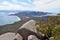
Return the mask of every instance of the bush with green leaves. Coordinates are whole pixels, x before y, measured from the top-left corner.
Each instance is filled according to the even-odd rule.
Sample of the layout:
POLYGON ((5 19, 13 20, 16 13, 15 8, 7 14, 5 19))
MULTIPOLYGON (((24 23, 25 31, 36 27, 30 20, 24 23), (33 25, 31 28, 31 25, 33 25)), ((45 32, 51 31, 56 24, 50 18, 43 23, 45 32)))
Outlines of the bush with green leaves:
POLYGON ((56 16, 49 16, 48 18, 48 22, 41 24, 41 20, 38 21, 38 23, 37 21, 35 25, 39 25, 40 26, 36 28, 36 30, 41 32, 45 34, 49 37, 53 37, 52 36, 56 39, 54 40, 60 40, 60 17, 56 16), (40 22, 40 23, 39 24, 39 22, 40 22))

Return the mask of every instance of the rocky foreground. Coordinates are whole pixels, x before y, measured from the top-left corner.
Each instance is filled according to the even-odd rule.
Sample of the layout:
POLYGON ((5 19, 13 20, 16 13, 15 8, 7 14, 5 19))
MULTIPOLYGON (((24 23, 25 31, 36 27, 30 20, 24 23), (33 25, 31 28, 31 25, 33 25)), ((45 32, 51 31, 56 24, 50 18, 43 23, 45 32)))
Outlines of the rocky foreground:
POLYGON ((13 40, 15 36, 15 33, 8 32, 10 33, 6 33, 2 35, 0 35, 0 40, 13 40))
MULTIPOLYGON (((45 36, 40 33, 40 35, 35 34, 37 33, 36 28, 38 26, 35 26, 35 21, 33 20, 31 20, 29 21, 24 24, 18 29, 16 33, 11 33, 11 32, 3 34, 4 35, 0 35, 0 40, 41 40, 37 37, 41 36, 39 37, 45 36)), ((51 38, 49 39, 52 40, 53 38, 52 36, 52 39, 51 38)))

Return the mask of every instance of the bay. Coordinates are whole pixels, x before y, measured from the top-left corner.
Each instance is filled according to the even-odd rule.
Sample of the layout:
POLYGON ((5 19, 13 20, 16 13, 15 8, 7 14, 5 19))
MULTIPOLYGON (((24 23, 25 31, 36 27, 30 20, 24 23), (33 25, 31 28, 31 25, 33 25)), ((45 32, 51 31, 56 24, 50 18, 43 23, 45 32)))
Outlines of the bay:
POLYGON ((0 12, 0 27, 2 25, 11 24, 15 22, 21 21, 21 19, 19 17, 15 16, 8 16, 11 14, 15 14, 17 12, 0 12))

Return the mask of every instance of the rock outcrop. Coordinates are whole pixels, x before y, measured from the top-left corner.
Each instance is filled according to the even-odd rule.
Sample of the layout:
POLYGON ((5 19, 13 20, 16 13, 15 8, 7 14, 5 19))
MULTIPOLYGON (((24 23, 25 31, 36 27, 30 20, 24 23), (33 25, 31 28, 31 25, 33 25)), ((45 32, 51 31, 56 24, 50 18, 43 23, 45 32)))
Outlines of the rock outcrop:
POLYGON ((15 33, 14 33, 8 32, 10 33, 7 33, 0 35, 0 40, 13 40, 15 36, 15 33))
MULTIPOLYGON (((27 22, 20 27, 17 31, 17 33, 21 35, 22 38, 23 36, 23 40, 28 40, 28 36, 30 35, 34 35, 38 38, 40 37, 35 33, 37 33, 36 28, 38 26, 35 26, 35 20, 31 20, 27 22)), ((18 36, 17 34, 16 36, 18 36)), ((17 39, 16 37, 15 39, 17 39)))
POLYGON ((41 40, 39 39, 35 36, 34 35, 30 35, 29 37, 28 35, 28 40, 41 40))
POLYGON ((37 26, 35 26, 35 22, 37 22, 35 20, 31 20, 27 22, 20 27, 16 32, 16 34, 14 33, 7 33, 0 36, 0 40, 31 40, 29 39, 36 40, 40 40, 41 38, 41 36, 39 34, 38 35, 36 30, 37 26), (30 38, 31 37, 33 38, 30 38))
POLYGON ((54 40, 54 37, 50 37, 49 40, 54 40))
POLYGON ((20 27, 19 30, 23 28, 24 28, 37 33, 36 28, 38 26, 35 26, 36 21, 35 20, 31 20, 27 22, 20 27))
POLYGON ((23 39, 21 35, 17 33, 13 40, 23 40, 23 39))

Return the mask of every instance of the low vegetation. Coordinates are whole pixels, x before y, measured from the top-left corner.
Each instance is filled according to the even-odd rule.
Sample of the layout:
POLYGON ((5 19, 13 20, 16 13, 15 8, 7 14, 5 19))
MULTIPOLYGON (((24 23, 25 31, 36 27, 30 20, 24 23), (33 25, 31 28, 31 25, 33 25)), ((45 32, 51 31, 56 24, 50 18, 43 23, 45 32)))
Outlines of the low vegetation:
POLYGON ((16 30, 22 26, 27 20, 25 21, 19 21, 12 24, 8 24, 6 25, 0 26, 0 35, 8 32, 16 32, 16 30))
POLYGON ((55 40, 60 40, 60 17, 58 16, 49 16, 47 20, 49 20, 47 22, 43 23, 41 23, 45 20, 43 19, 39 19, 41 20, 37 21, 35 25, 39 25, 38 26, 36 29, 36 30, 41 32, 48 36, 49 37, 54 37, 55 40))

